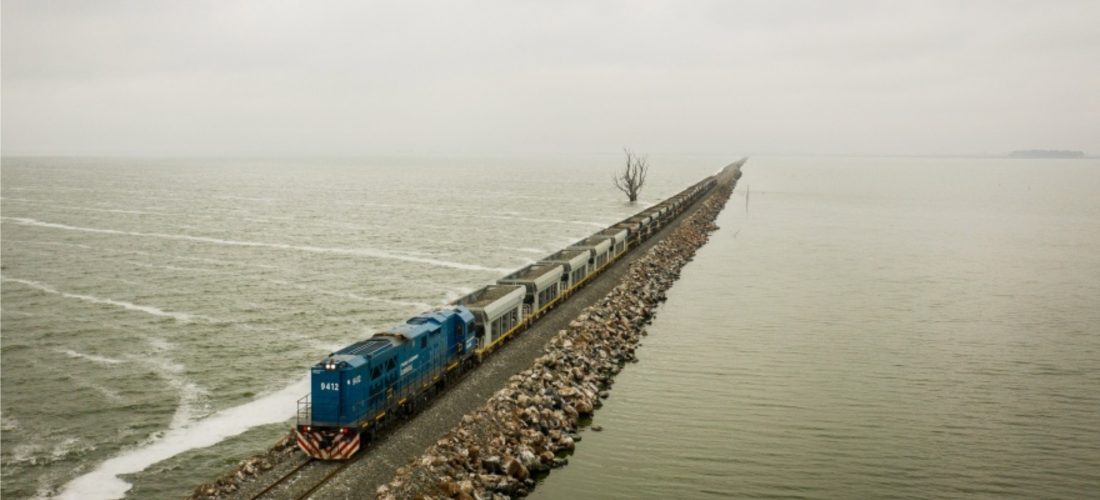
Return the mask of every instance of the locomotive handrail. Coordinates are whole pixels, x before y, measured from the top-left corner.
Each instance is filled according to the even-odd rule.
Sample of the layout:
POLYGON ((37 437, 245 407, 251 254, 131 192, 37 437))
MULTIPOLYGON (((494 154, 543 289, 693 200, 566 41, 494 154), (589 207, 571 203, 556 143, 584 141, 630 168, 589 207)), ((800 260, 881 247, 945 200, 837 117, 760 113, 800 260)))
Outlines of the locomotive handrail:
POLYGON ((296 417, 297 425, 299 426, 312 424, 311 414, 312 408, 310 398, 311 396, 308 392, 306 395, 298 399, 297 404, 297 412, 296 417))

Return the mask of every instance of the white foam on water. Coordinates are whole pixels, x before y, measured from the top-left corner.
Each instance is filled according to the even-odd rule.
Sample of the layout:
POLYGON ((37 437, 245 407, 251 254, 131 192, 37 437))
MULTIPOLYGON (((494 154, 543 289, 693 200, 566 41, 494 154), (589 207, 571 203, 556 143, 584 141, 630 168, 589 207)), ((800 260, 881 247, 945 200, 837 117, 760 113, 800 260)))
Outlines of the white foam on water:
POLYGON ((152 264, 136 261, 127 261, 125 263, 138 267, 171 271, 179 273, 195 273, 204 274, 227 275, 236 275, 233 272, 210 269, 181 266, 177 266, 168 264, 152 264))
POLYGON ((79 379, 74 384, 79 387, 95 391, 102 395, 107 400, 116 403, 121 403, 127 400, 116 390, 102 385, 92 383, 79 379))
POLYGON ((36 465, 41 461, 39 457, 40 453, 44 448, 43 444, 33 443, 25 443, 12 447, 10 458, 8 463, 13 464, 25 464, 36 465))
POLYGON ((202 419, 171 429, 150 443, 128 450, 98 465, 94 470, 71 481, 64 486, 59 497, 65 499, 113 499, 122 497, 133 486, 118 476, 140 472, 152 465, 190 450, 208 447, 258 426, 282 422, 293 417, 298 399, 308 391, 310 377, 306 376, 283 389, 239 406, 220 411, 202 419))
POLYGON ((10 198, 4 197, 3 200, 47 206, 66 210, 94 212, 117 213, 140 215, 173 216, 180 215, 160 212, 143 211, 137 210, 115 209, 108 209, 87 207, 59 204, 51 201, 33 200, 17 198, 10 198))
POLYGON ((16 418, 11 416, 5 415, 0 415, 0 429, 7 431, 12 431, 16 430, 20 427, 19 422, 16 418))
POLYGON ((143 312, 154 316, 174 318, 179 321, 190 322, 197 318, 211 320, 207 317, 193 314, 165 311, 155 307, 135 304, 128 302, 88 295, 63 292, 41 283, 29 280, 4 277, 0 277, 0 280, 19 283, 41 291, 69 298, 80 300, 91 303, 116 306, 128 310, 143 312))
POLYGON ((199 413, 199 403, 209 392, 183 376, 186 370, 184 366, 171 360, 169 352, 176 346, 165 340, 153 337, 146 340, 158 354, 141 358, 140 362, 151 367, 155 371, 178 393, 179 401, 168 429, 173 429, 182 427, 194 420, 199 413))
POLYGON ((248 241, 231 240, 182 234, 153 233, 75 226, 41 221, 29 218, 13 217, 0 217, 0 219, 14 222, 21 225, 95 233, 190 241, 231 246, 268 248, 330 254, 348 255, 410 262, 464 270, 507 272, 508 269, 490 267, 394 253, 374 249, 356 248, 337 248, 248 241))
POLYGON ((508 250, 512 250, 529 253, 540 254, 548 254, 552 253, 539 248, 527 247, 503 247, 508 250))
POLYGON ((50 452, 50 456, 51 462, 64 458, 73 453, 85 453, 96 449, 95 445, 87 444, 83 444, 81 439, 74 437, 66 437, 60 442, 53 446, 50 452))
POLYGON ((12 447, 9 458, 5 461, 5 466, 18 464, 23 465, 39 466, 48 465, 64 459, 72 454, 83 454, 95 450, 96 446, 84 443, 81 439, 74 437, 63 437, 60 441, 51 443, 46 440, 59 437, 54 434, 38 442, 17 445, 12 447))
POLYGON ((37 245, 60 246, 72 247, 92 250, 96 249, 88 245, 71 243, 61 242, 46 241, 24 240, 14 240, 10 239, 6 241, 24 244, 37 245))
POLYGON ((90 354, 82 353, 67 349, 63 349, 58 351, 59 352, 73 358, 83 359, 100 364, 111 365, 115 365, 123 363, 123 360, 90 354))

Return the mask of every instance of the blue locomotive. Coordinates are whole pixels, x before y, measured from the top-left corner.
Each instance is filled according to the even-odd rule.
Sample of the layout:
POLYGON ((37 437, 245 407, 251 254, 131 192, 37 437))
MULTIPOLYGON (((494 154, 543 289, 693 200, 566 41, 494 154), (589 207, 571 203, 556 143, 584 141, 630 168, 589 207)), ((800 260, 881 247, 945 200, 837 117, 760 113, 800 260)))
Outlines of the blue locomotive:
POLYGON ((421 314, 396 327, 333 353, 311 368, 311 395, 299 401, 299 415, 298 444, 309 456, 321 459, 348 459, 358 451, 363 433, 371 434, 385 419, 391 408, 413 412, 434 387, 443 388, 447 372, 476 353, 474 315, 469 309, 459 306, 421 314))
POLYGON ((508 338, 528 326, 671 221, 716 184, 714 177, 709 177, 673 197, 517 271, 450 304, 409 318, 405 323, 334 352, 311 368, 311 393, 298 401, 297 442, 302 451, 314 459, 347 460, 357 453, 363 443, 394 418, 414 414, 452 378, 473 367, 508 338))

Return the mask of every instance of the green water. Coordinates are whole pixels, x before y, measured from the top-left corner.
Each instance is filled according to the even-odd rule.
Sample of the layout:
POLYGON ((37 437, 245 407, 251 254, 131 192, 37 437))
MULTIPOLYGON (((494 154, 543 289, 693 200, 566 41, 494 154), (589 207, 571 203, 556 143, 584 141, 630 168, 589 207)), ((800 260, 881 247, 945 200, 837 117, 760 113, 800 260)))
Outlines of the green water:
POLYGON ((594 421, 603 432, 586 431, 568 467, 554 472, 536 489, 533 498, 1090 498, 1100 491, 1100 167, 1097 161, 758 158, 750 162, 736 194, 718 220, 721 229, 684 270, 638 352, 640 362, 626 367, 594 421))

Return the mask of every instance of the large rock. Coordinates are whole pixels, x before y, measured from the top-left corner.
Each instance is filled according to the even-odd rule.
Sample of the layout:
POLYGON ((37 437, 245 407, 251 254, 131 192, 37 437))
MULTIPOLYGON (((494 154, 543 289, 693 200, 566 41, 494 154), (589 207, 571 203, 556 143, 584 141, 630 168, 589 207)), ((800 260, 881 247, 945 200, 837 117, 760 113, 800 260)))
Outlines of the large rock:
POLYGON ((508 476, 521 480, 525 479, 530 476, 528 469, 517 459, 514 458, 509 460, 505 466, 505 470, 508 476))

